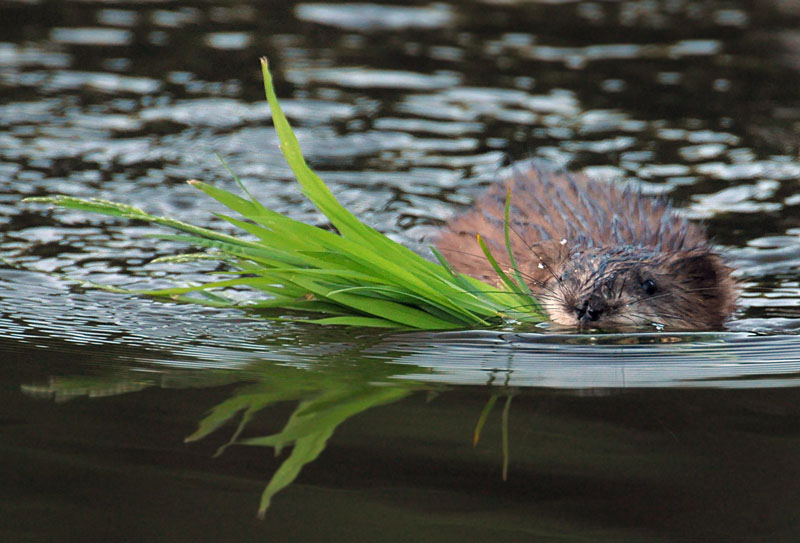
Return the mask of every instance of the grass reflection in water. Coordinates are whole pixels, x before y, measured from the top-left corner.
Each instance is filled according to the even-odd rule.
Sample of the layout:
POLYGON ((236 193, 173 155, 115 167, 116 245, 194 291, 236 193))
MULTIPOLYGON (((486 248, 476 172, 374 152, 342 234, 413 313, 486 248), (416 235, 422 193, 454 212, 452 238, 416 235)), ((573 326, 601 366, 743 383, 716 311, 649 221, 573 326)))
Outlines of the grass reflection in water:
MULTIPOLYGON (((364 357, 361 346, 333 354, 328 360, 310 367, 297 367, 264 360, 255 361, 246 368, 247 383, 237 388, 229 398, 211 408, 199 423, 196 431, 184 439, 185 443, 196 442, 235 426, 230 438, 216 450, 216 457, 235 445, 272 447, 277 457, 287 449, 291 449, 272 476, 262 494, 257 515, 263 518, 274 496, 295 481, 305 465, 317 459, 338 427, 353 417, 370 409, 398 401, 416 392, 427 392, 431 398, 446 390, 446 385, 416 381, 410 376, 426 370, 417 366, 406 364, 393 364, 385 359, 364 357), (267 435, 248 435, 263 410, 289 402, 298 402, 280 431, 267 435)), ((216 386, 241 380, 241 373, 207 372, 199 379, 181 374, 165 375, 131 370, 93 377, 79 376, 52 378, 45 384, 25 385, 22 390, 30 396, 47 397, 61 402, 81 397, 100 398, 140 391, 153 386, 185 387, 189 381, 191 386, 216 386)), ((502 414, 503 479, 507 479, 509 446, 508 421, 512 394, 493 392, 477 420, 472 444, 477 445, 487 420, 499 398, 507 397, 502 414)))

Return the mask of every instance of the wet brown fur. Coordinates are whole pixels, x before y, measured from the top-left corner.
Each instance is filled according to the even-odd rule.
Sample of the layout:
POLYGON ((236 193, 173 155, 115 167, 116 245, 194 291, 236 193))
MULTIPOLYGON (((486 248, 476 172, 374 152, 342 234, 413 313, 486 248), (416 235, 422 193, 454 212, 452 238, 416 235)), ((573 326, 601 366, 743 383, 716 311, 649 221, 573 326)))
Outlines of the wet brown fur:
POLYGON ((720 328, 736 307, 737 287, 721 257, 710 246, 701 227, 677 216, 666 199, 642 196, 639 192, 589 180, 586 176, 542 170, 527 162, 514 165, 511 174, 504 182, 494 185, 469 211, 450 220, 436 241, 436 245, 458 271, 499 286, 500 282, 476 241, 476 233, 483 238, 501 267, 510 269, 505 243, 504 220, 506 197, 510 189, 510 234, 511 246, 518 268, 536 297, 543 303, 552 321, 564 325, 582 328, 629 329, 655 325, 677 330, 707 330, 720 328))

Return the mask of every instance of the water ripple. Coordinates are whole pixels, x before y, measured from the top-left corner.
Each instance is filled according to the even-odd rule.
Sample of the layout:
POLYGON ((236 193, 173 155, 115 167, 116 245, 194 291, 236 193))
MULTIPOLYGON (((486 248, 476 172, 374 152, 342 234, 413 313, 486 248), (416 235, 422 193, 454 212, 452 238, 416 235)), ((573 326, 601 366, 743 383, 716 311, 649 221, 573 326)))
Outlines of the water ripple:
MULTIPOLYGON (((474 336, 470 333, 426 334, 397 339, 380 347, 391 353, 401 352, 405 355, 395 361, 429 368, 435 372, 434 380, 462 384, 484 384, 492 380, 506 380, 512 386, 572 389, 662 387, 750 388, 800 386, 800 336, 764 337, 730 333, 708 334, 608 335, 600 336, 482 333, 474 336)), ((418 374, 408 378, 429 378, 429 374, 418 374)))
MULTIPOLYGON (((420 371, 403 378, 463 385, 468 384, 507 383, 513 386, 576 389, 655 387, 717 387, 734 388, 793 387, 800 384, 800 336, 760 336, 749 333, 614 334, 592 335, 490 331, 397 334, 386 336, 377 333, 275 323, 238 311, 179 305, 97 291, 83 292, 49 275, 0 269, 0 335, 42 348, 103 347, 135 365, 147 364, 171 367, 246 369, 251 363, 266 360, 305 367, 323 362, 331 352, 344 353, 356 360, 363 357, 419 367, 420 371)), ((800 317, 783 326, 799 326, 800 317)))
POLYGON ((368 32, 387 31, 395 31, 408 28, 433 29, 450 25, 453 20, 453 12, 449 6, 440 3, 422 7, 385 6, 368 3, 356 3, 335 5, 318 3, 304 3, 298 5, 295 9, 296 16, 301 20, 327 25, 347 30, 368 32))

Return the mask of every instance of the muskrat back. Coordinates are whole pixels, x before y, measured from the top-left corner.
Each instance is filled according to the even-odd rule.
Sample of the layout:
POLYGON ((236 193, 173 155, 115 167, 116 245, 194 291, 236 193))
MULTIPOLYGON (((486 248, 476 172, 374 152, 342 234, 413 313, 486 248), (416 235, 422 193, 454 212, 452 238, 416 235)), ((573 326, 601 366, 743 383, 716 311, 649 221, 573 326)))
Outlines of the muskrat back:
POLYGON ((628 329, 651 325, 673 329, 707 330, 720 328, 736 307, 737 289, 729 268, 708 241, 702 228, 677 215, 667 199, 647 197, 630 188, 620 189, 610 184, 595 182, 582 175, 538 169, 532 162, 514 164, 508 178, 492 187, 469 211, 450 220, 436 240, 436 245, 457 271, 499 285, 497 276, 477 243, 476 235, 480 234, 502 268, 511 269, 505 241, 505 211, 507 195, 510 199, 509 223, 511 247, 519 270, 533 293, 544 306, 551 320, 560 324, 585 328, 628 329))

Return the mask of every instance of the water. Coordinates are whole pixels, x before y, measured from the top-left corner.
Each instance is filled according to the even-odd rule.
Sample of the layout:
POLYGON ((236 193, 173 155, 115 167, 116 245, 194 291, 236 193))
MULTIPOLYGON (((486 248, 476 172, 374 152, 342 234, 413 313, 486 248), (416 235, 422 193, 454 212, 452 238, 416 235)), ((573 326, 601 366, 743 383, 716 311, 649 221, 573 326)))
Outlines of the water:
POLYGON ((272 2, 268 4, 0 2, 0 256, 7 262, 0 270, 0 539, 12 541, 251 541, 485 541, 576 540, 609 541, 796 541, 800 537, 797 385, 800 368, 800 188, 797 30, 800 11, 792 2, 442 2, 412 5, 272 2), (281 102, 311 163, 345 205, 382 232, 420 251, 446 215, 465 208, 494 179, 505 160, 535 157, 673 198, 686 215, 702 221, 735 267, 744 290, 739 311, 725 332, 700 334, 574 335, 535 329, 398 335, 276 322, 250 313, 179 305, 86 289, 64 277, 130 287, 193 280, 212 265, 147 264, 184 248, 149 238, 158 228, 20 203, 22 197, 58 193, 120 201, 201 225, 230 228, 211 214, 221 208, 183 182, 194 177, 234 191, 236 187, 215 155, 222 155, 263 203, 296 219, 323 225, 321 216, 302 198, 280 154, 263 97, 257 58, 269 56, 281 102), (276 493, 262 521, 256 518, 262 491, 290 467, 302 467, 298 479, 276 493), (236 444, 215 455, 234 435, 248 407, 236 444), (278 458, 269 446, 286 441, 278 458), (471 444, 486 412, 477 447, 471 444))

